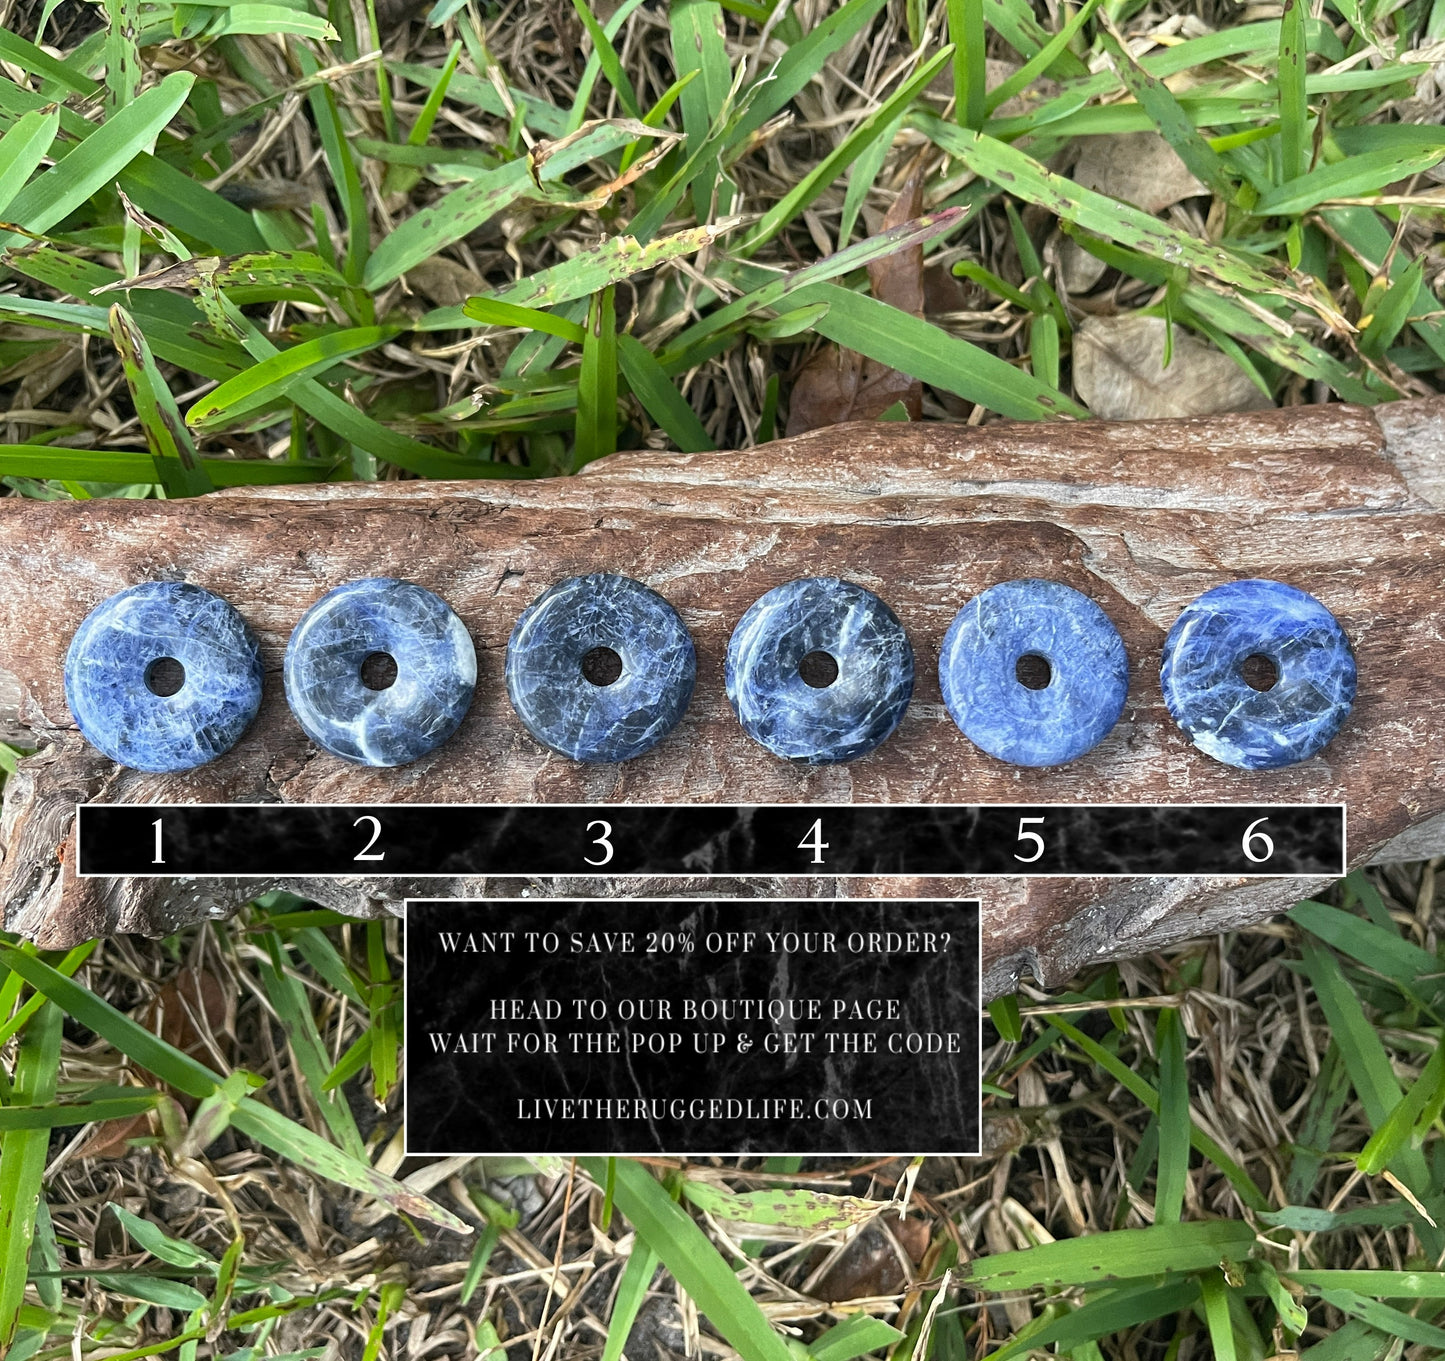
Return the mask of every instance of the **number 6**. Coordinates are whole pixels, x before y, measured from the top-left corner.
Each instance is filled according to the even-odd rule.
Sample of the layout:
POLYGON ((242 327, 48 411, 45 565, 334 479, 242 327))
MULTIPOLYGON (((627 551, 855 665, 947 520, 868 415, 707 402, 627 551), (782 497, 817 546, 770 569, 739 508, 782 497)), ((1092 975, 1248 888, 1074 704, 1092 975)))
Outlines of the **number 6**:
POLYGON ((1247 827, 1242 838, 1242 849, 1246 858, 1253 863, 1262 863, 1271 858, 1274 852, 1274 845, 1271 838, 1264 832, 1255 830, 1262 823, 1268 821, 1268 817, 1260 817, 1247 827), (1262 841, 1265 848, 1263 855, 1255 855, 1250 847, 1254 841, 1262 841))

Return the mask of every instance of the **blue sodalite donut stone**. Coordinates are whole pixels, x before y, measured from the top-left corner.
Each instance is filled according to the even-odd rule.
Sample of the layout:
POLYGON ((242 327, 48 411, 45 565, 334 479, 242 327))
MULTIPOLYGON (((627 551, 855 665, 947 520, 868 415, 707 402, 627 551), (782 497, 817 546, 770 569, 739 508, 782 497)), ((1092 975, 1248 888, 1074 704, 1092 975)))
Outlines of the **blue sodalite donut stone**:
POLYGON ((1126 649, 1115 627, 1097 603, 1065 584, 1037 579, 1004 582, 984 590, 957 613, 944 638, 939 661, 940 684, 948 711, 968 739, 988 754, 1016 765, 1034 767, 1059 765, 1077 759, 1100 742, 1118 722, 1129 686, 1126 649), (1030 689, 1017 678, 1017 663, 1024 656, 1042 657, 1050 667, 1049 683, 1041 689, 1030 689))
POLYGON ((794 580, 767 592, 744 612, 730 639, 726 661, 726 694, 746 733, 770 751, 789 760, 821 764, 851 761, 873 750, 894 732, 902 718, 913 690, 914 662, 912 647, 899 620, 880 598, 858 585, 832 576, 794 580), (804 658, 815 652, 827 653, 837 665, 837 678, 823 688, 813 688, 799 673, 804 658))
POLYGON ((522 613, 509 640, 505 666, 506 685, 513 708, 529 732, 544 745, 576 761, 611 764, 631 759, 655 746, 682 719, 692 696, 696 673, 695 647, 686 626, 670 604, 650 588, 621 575, 600 573, 574 577, 553 585, 522 613), (584 673, 584 658, 596 649, 610 649, 621 661, 621 674, 609 684, 597 684, 584 673))
POLYGON ((1358 676, 1350 642, 1333 614, 1310 594, 1277 581, 1253 579, 1228 583, 1205 592, 1186 607, 1172 627, 1164 643, 1161 680, 1165 702, 1174 719, 1199 749, 1228 765, 1243 769, 1274 769, 1310 759, 1334 738, 1351 710, 1358 676), (1266 656, 1277 668, 1277 682, 1265 692, 1251 688, 1242 675, 1242 664, 1253 655, 1266 656))
POLYGON ((256 715, 261 700, 263 672, 257 642, 242 617, 224 599, 200 587, 182 582, 149 582, 133 586, 107 598, 86 617, 72 639, 63 668, 66 701, 84 738, 122 766, 149 772, 181 771, 212 761, 233 746, 256 715), (173 695, 158 695, 147 684, 154 663, 173 658, 184 670, 183 684, 173 695))
POLYGON ((287 700, 302 729, 323 749, 343 759, 368 766, 391 767, 411 763, 438 747, 455 732, 471 703, 477 674, 474 645, 460 619, 441 598, 418 585, 390 578, 367 578, 348 583, 327 593, 306 612, 293 630, 285 655, 284 674, 287 700), (386 689, 371 689, 362 681, 362 662, 377 652, 391 656, 396 666, 396 680, 386 689))

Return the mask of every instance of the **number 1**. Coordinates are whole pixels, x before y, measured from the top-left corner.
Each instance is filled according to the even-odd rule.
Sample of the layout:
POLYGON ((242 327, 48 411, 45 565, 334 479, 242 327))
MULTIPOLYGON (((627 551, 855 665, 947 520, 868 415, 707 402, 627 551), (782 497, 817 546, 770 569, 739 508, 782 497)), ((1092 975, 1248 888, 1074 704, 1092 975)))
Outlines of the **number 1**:
POLYGON ((155 835, 154 840, 154 855, 152 864, 163 864, 162 843, 162 819, 158 818, 153 823, 155 835))

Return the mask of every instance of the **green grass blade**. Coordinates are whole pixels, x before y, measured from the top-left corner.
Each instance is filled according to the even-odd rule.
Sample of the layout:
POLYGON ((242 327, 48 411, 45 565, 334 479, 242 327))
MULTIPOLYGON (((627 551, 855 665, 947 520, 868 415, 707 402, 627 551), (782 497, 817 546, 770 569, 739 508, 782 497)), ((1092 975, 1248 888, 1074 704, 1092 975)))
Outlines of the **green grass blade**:
POLYGON ((948 35, 953 47, 952 60, 955 101, 954 117, 960 125, 976 130, 982 128, 987 110, 985 54, 986 50, 986 35, 982 0, 947 0, 948 35))
POLYGON ((1356 1159, 1357 1167, 1367 1175, 1377 1175, 1408 1145, 1422 1112, 1429 1106, 1438 1111, 1445 1096, 1445 1046, 1437 1041, 1436 1047, 1420 1076, 1381 1123, 1356 1159))
POLYGON ((574 9, 592 40, 594 53, 604 74, 616 92, 624 112, 630 117, 638 119, 641 115, 634 88, 622 65, 621 60, 614 46, 584 0, 572 0, 574 9))
POLYGON ((267 245, 249 214, 170 164, 153 156, 144 155, 136 158, 121 174, 119 184, 138 207, 176 231, 182 232, 223 255, 265 250, 267 245))
POLYGON ((1309 143, 1309 113, 1305 88, 1306 65, 1305 3, 1301 0, 1284 0, 1283 16, 1281 20, 1278 53, 1278 85, 1281 181, 1287 183, 1303 175, 1307 168, 1307 150, 1309 143))
POLYGON ((1070 1353, 1074 1348, 1190 1307, 1200 1297, 1198 1278, 1190 1277, 1159 1286, 1154 1284, 1114 1289, 1090 1299, 1057 1319, 1042 1315, 989 1356, 989 1361, 1010 1361, 1018 1355, 1052 1346, 1061 1356, 1070 1353))
MULTIPOLYGON (((733 1271, 696 1224, 670 1197, 645 1166, 629 1158, 618 1158, 616 1176, 615 1204, 633 1225, 639 1241, 655 1252, 677 1281, 726 1341, 751 1361, 793 1361, 792 1354, 733 1271)), ((577 1162, 600 1187, 607 1177, 606 1159, 585 1156, 577 1162)))
POLYGON ((906 116, 905 111, 899 113, 890 125, 861 152, 853 165, 846 191, 839 229, 837 245, 840 249, 849 243, 859 214, 868 194, 872 189, 906 116))
POLYGON ((1335 357, 1313 345, 1301 333, 1283 334, 1233 299, 1211 288, 1191 284, 1183 291, 1182 300, 1192 312, 1287 369, 1326 383, 1343 400, 1372 406, 1380 400, 1380 394, 1356 377, 1353 372, 1335 357))
POLYGON ((214 489, 171 392, 137 324, 118 303, 109 310, 110 334, 121 359, 136 411, 168 498, 202 495, 214 489))
POLYGON ((609 285, 594 296, 590 304, 579 372, 573 465, 574 472, 596 459, 615 451, 617 435, 617 377, 618 365, 613 287, 609 285))
MULTIPOLYGON (((702 226, 644 243, 629 234, 619 235, 556 266, 541 270, 494 294, 482 295, 457 308, 445 308, 426 314, 415 324, 418 330, 454 329, 472 319, 487 324, 501 324, 488 319, 493 314, 480 304, 500 303, 520 308, 543 309, 589 297, 609 285, 697 251, 718 238, 720 231, 716 226, 702 226)), ((550 332, 560 338, 573 339, 573 335, 560 329, 550 332)), ((553 318, 565 326, 565 318, 553 318)))
MULTIPOLYGON (((712 129, 724 107, 731 84, 731 71, 726 50, 722 12, 715 0, 674 0, 669 11, 669 30, 675 71, 678 78, 696 70, 700 75, 681 91, 680 98, 687 153, 690 157, 709 142, 712 129)), ((702 223, 713 219, 713 193, 718 192, 717 216, 727 213, 731 207, 731 192, 719 189, 719 174, 715 155, 702 164, 692 183, 695 218, 702 223)))
POLYGON ((0 1133, 12 1130, 46 1130, 128 1117, 153 1109, 159 1098, 155 1092, 138 1091, 136 1095, 84 1102, 69 1102, 44 1105, 0 1105, 0 1133))
POLYGON ((1156 1025, 1156 1040, 1160 1064, 1158 1137, 1159 1145, 1155 1205, 1155 1223, 1176 1223, 1180 1220, 1188 1174, 1191 1123, 1184 1029, 1177 1008, 1165 1008, 1160 1011, 1156 1025))
POLYGON ((828 283, 808 286, 792 296, 799 305, 825 301, 830 310, 814 324, 817 331, 840 344, 939 388, 1016 419, 1044 419, 1066 414, 1083 417, 1088 414, 1068 397, 983 348, 953 336, 926 321, 868 297, 828 283))
MULTIPOLYGON (((150 453, 131 450, 102 451, 75 449, 57 449, 45 446, 0 445, 0 475, 62 480, 161 484, 161 476, 154 457, 150 453)), ((199 461, 214 487, 295 484, 328 480, 336 471, 337 463, 324 460, 300 460, 283 463, 267 460, 202 457, 199 461)))
POLYGON ((266 933, 263 943, 270 959, 259 968, 261 981, 281 1021, 301 1075, 316 1101, 322 1116, 340 1146, 360 1161, 366 1159, 365 1147, 348 1104, 342 1096, 326 1087, 326 1080, 331 1067, 328 1052, 319 1032, 303 984, 285 968, 285 953, 276 933, 266 933))
POLYGON ((870 143, 892 125, 949 59, 954 48, 946 47, 925 63, 876 110, 860 122, 841 143, 765 213, 753 232, 737 250, 746 257, 771 239, 827 189, 870 143))
POLYGON ((1253 211, 1266 216, 1301 214, 1327 200, 1360 197, 1378 192, 1391 183, 1425 171, 1445 160, 1445 147, 1413 147, 1404 146, 1384 149, 1351 157, 1339 163, 1321 166, 1306 174, 1288 180, 1260 197, 1253 211))
POLYGON ((819 23, 802 38, 792 44, 767 74, 766 80, 758 86, 758 94, 747 111, 729 133, 728 144, 736 147, 780 111, 803 89, 820 74, 829 59, 868 27, 884 7, 886 0, 849 0, 819 23))
MULTIPOLYGON (((1061 1033, 1132 1093, 1157 1116, 1160 1110, 1160 1095, 1141 1077, 1099 1043, 1059 1017, 1048 1017, 1048 1024, 1061 1033)), ((1230 1157, 1220 1145, 1193 1124, 1191 1119, 1191 1145, 1223 1173, 1246 1206, 1255 1211, 1269 1210, 1269 1204, 1245 1170, 1230 1157)))
POLYGON ((862 1314, 857 1314, 827 1331, 807 1349, 811 1361, 852 1361, 869 1353, 896 1344, 907 1336, 881 1319, 862 1314))
POLYGON ((1230 171, 1220 156, 1196 129, 1188 114, 1164 81, 1151 75, 1129 54, 1128 50, 1110 37, 1105 39, 1105 44, 1124 83, 1159 131, 1194 176, 1228 203, 1237 198, 1237 189, 1230 171))
POLYGON ((4 29, 0 29, 0 56, 45 81, 52 81, 68 91, 89 98, 99 93, 102 86, 79 71, 70 63, 58 60, 28 40, 4 29))
POLYGON ((318 377, 340 363, 377 348, 398 334, 401 328, 390 326, 375 326, 338 330, 302 343, 259 362, 195 402, 186 415, 186 425, 205 431, 217 430, 284 399, 299 380, 318 377))
POLYGON ((1230 1316, 1228 1288, 1220 1271, 1210 1270, 1203 1273, 1200 1280, 1207 1328, 1215 1361, 1236 1361, 1237 1353, 1234 1330, 1230 1316))
MULTIPOLYGON (((576 132, 587 118, 588 105, 598 76, 602 69, 598 48, 594 43, 594 48, 585 61, 570 111, 564 115, 547 105, 547 114, 540 117, 538 111, 525 105, 519 92, 512 90, 512 97, 523 112, 529 126, 543 132, 542 122, 550 122, 551 113, 557 112, 562 121, 556 130, 545 132, 548 137, 559 137, 576 132)), ((620 32, 623 25, 640 4, 642 0, 623 0, 600 27, 610 45, 620 32)))
POLYGON ((1394 1337, 1438 1351, 1445 1350, 1445 1330, 1411 1314, 1380 1301, 1372 1300, 1348 1290, 1327 1289, 1320 1292, 1321 1298, 1347 1314, 1351 1314, 1394 1337))
POLYGON ((680 333, 658 357, 665 372, 676 373, 693 363, 692 352, 699 343, 765 309, 777 308, 794 295, 811 284, 839 277, 906 248, 938 239, 961 226, 967 215, 967 209, 953 208, 926 215, 846 247, 814 263, 761 284, 733 302, 715 310, 680 333))
POLYGON ((1099 4, 1101 0, 1088 0, 1037 53, 986 95, 986 112, 990 114, 1009 99, 1021 93, 1043 75, 1065 51, 1099 4))
POLYGON ((1052 1290, 1216 1268, 1223 1257, 1241 1261, 1249 1256, 1254 1243, 1254 1229, 1237 1221, 1215 1220, 1112 1231, 1036 1245, 1025 1250, 987 1254, 957 1268, 957 1283, 972 1289, 994 1292, 1043 1287, 1052 1290))
POLYGON ((468 300, 463 306, 464 316, 483 325, 507 327, 521 327, 555 336, 576 344, 582 344, 587 333, 582 326, 544 310, 520 305, 495 298, 479 296, 468 300))
POLYGON ((625 1347, 652 1280, 661 1261, 649 1245, 637 1239, 623 1271, 613 1305, 601 1361, 621 1361, 625 1347))
POLYGON ((1184 265, 1251 292, 1281 293, 1284 289, 1283 281, 1241 254, 1200 239, 1107 196, 1086 189, 1050 171, 1029 156, 995 139, 948 124, 931 115, 915 113, 911 119, 934 141, 982 177, 1005 188, 1015 196, 1046 208, 1060 219, 1172 265, 1184 265))
MULTIPOLYGON (((28 1273, 28 1265, 49 1142, 49 1130, 45 1129, 13 1129, 0 1134, 0 1352, 9 1347, 18 1325, 28 1273)), ((59 1067, 62 1013, 56 1005, 41 1006, 24 1031, 15 1064, 12 1100, 40 1106, 53 1101, 59 1067)))
MULTIPOLYGON (((211 1096, 221 1087, 221 1076, 160 1039, 84 987, 68 979, 43 962, 0 941, 0 960, 66 1012, 167 1084, 200 1099, 211 1096)), ((332 1145, 280 1113, 248 1097, 236 1104, 230 1122, 239 1130, 322 1177, 376 1197, 400 1211, 465 1233, 471 1228, 446 1209, 332 1145)), ((54 1092, 41 1092, 41 1099, 49 1100, 54 1092)))
MULTIPOLYGON (((1434 954, 1404 939, 1393 929, 1387 929, 1352 913, 1313 900, 1304 900, 1294 906, 1287 914, 1296 924, 1380 974, 1412 989, 1421 975, 1432 975, 1440 970, 1440 962, 1434 954)), ((1439 984, 1424 983, 1427 989, 1439 984)))
POLYGON ((1326 1269, 1309 1268, 1284 1271, 1279 1274, 1317 1294, 1327 1289, 1352 1291, 1367 1296, 1385 1298, 1445 1299, 1445 1271, 1326 1269))
POLYGON ((678 391, 652 354, 632 336, 620 333, 617 337, 617 354, 622 373, 632 391, 650 415, 683 452, 712 451, 716 445, 689 404, 678 391))
MULTIPOLYGON (((21 190, 12 201, 7 214, 10 220, 34 234, 44 233, 89 199, 97 190, 115 181, 128 164, 151 146, 185 101, 195 80, 189 72, 174 72, 125 108, 116 112, 85 140, 21 190)), ((25 240, 18 232, 0 232, 0 247, 13 246, 25 240)))
POLYGON ((24 115, 11 126, 0 140, 0 214, 4 213, 41 161, 49 152, 59 124, 59 111, 46 114, 35 110, 24 115))
POLYGON ((362 282, 365 289, 377 290, 465 236, 525 194, 530 186, 530 166, 524 158, 482 175, 410 216, 378 244, 367 263, 362 282))

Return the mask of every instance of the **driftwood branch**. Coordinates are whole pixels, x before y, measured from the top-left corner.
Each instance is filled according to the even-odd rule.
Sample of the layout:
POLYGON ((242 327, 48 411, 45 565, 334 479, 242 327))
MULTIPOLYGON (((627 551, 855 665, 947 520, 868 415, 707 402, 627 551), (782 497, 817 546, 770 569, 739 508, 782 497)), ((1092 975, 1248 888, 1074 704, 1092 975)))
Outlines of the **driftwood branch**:
MULTIPOLYGON (((0 827, 0 899, 7 926, 53 947, 113 931, 163 932, 283 886, 358 916, 398 910, 406 893, 508 896, 524 885, 498 880, 144 881, 75 879, 72 872, 75 801, 808 802, 1346 802, 1351 863, 1445 853, 1445 398, 1367 409, 1339 405, 1171 422, 836 427, 741 454, 617 454, 576 478, 538 482, 411 482, 229 491, 186 502, 0 503, 0 732, 39 750, 8 784, 0 827), (118 769, 79 739, 62 697, 62 655, 81 618, 110 592, 155 577, 195 581, 229 598, 258 631, 269 677, 260 717, 237 747, 212 765, 169 777, 118 769), (1232 771, 1193 749, 1164 711, 1156 675, 1164 632, 1187 601, 1223 579, 1277 577, 1315 593, 1340 617, 1358 650, 1360 691, 1347 728, 1317 759, 1273 773, 1232 771), (348 578, 385 574, 411 579, 445 596, 471 630, 480 657, 477 699, 457 736, 427 759, 396 771, 353 767, 313 748, 287 711, 278 674, 290 627, 318 596, 348 578), (595 569, 620 571, 653 585, 679 607, 699 647, 699 686, 685 723, 652 753, 619 767, 578 766, 537 746, 511 714, 501 680, 506 641, 519 611, 554 580, 595 569), (902 728, 879 751, 848 766, 801 769, 777 761, 744 737, 726 704, 721 677, 729 629, 752 599, 789 577, 842 574, 882 594, 907 626, 918 656, 918 689, 902 728), (937 647, 956 609, 988 584, 1025 575, 1061 579, 1099 600, 1121 631, 1134 666, 1129 701, 1115 733, 1073 766, 1039 771, 1008 767, 973 748, 948 719, 937 688, 937 647)), ((1022 970, 1051 983, 1090 960, 1122 957, 1181 938, 1262 920, 1317 886, 1303 880, 1104 880, 631 882, 621 891, 810 896, 904 894, 982 898, 988 991, 998 993, 1022 970)), ((617 885, 563 880, 531 891, 617 893, 617 885)))

